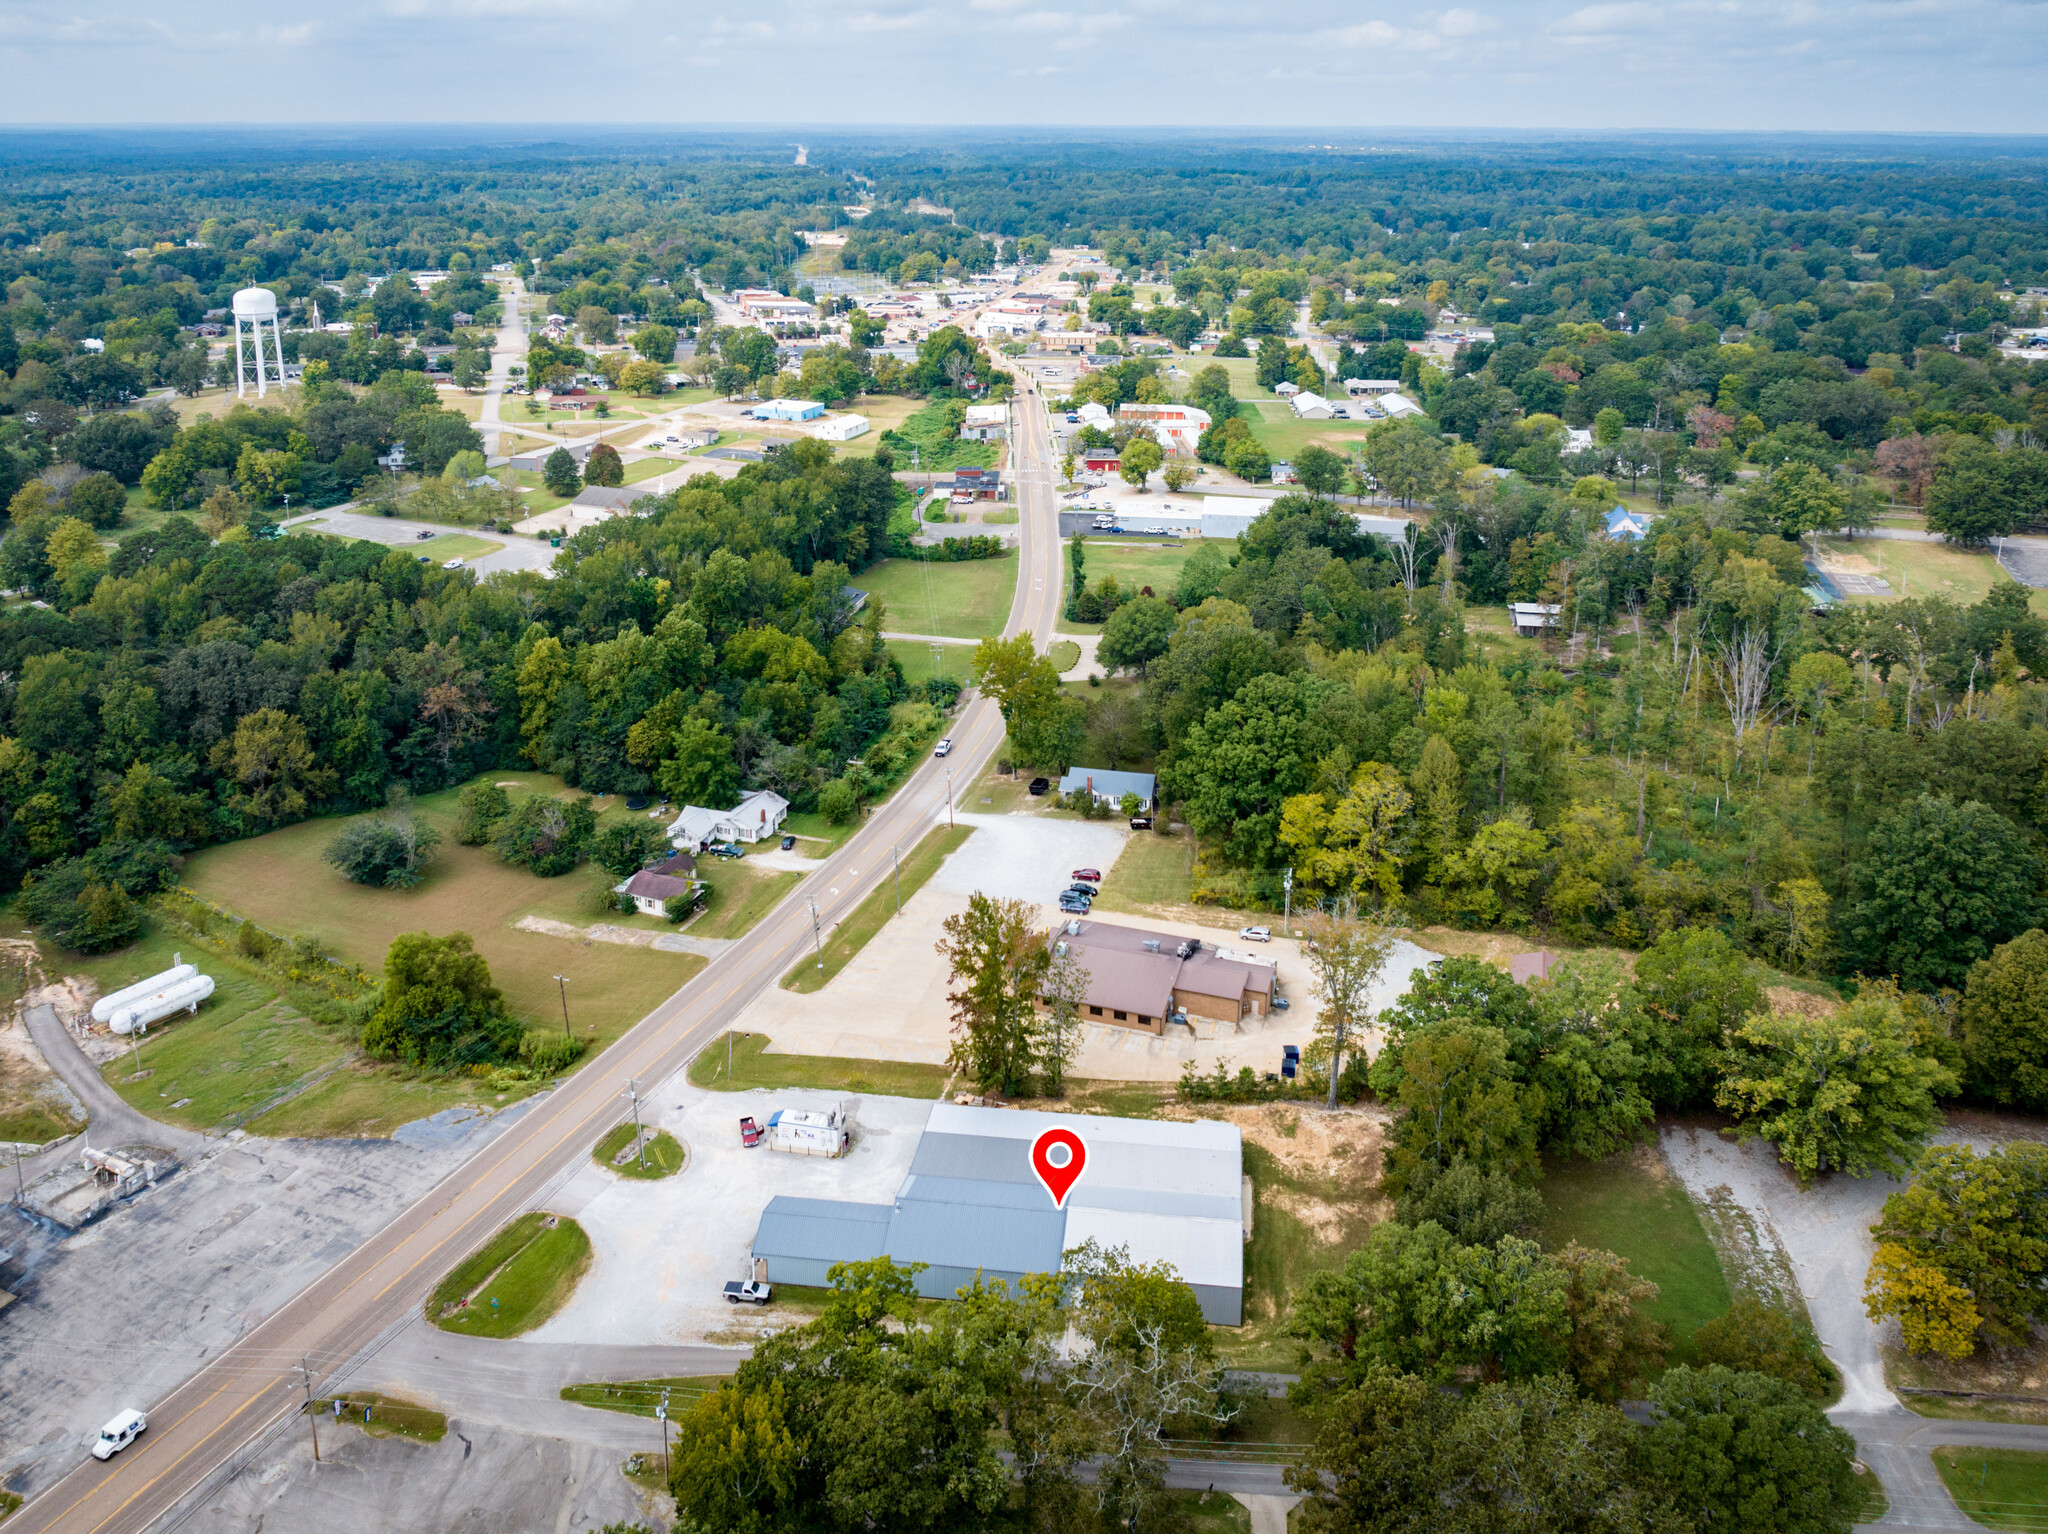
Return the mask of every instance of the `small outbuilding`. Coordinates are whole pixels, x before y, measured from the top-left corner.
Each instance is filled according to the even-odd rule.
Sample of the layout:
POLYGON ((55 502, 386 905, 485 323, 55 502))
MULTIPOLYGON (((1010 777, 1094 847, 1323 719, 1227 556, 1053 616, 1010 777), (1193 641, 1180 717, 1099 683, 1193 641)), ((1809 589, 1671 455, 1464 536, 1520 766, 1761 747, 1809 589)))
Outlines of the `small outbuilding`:
POLYGON ((1156 796, 1156 778, 1153 774, 1117 770, 1076 767, 1069 770, 1060 780, 1059 791, 1064 795, 1076 793, 1085 789, 1094 794, 1095 798, 1114 806, 1127 794, 1135 794, 1147 809, 1154 808, 1156 796))

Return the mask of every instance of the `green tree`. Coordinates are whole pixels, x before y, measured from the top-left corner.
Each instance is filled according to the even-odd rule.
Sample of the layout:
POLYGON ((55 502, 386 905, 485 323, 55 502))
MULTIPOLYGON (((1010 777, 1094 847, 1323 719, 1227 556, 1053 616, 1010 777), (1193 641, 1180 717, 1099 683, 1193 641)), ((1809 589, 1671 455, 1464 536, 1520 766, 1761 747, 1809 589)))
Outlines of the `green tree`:
POLYGON ((1499 1030, 1454 1019, 1424 1027, 1407 1040, 1401 1049, 1397 1115, 1386 1151, 1383 1189, 1397 1199, 1420 1178, 1445 1171, 1461 1160, 1482 1172, 1499 1171, 1520 1182, 1534 1181, 1537 1170, 1536 1118, 1510 1064, 1506 1036, 1499 1030))
POLYGON ((1839 1373, 1820 1351, 1818 1343, 1798 1326, 1785 1309, 1764 1304, 1749 1295, 1739 1295, 1726 1313, 1703 1324, 1692 1336, 1691 1351, 1698 1367, 1720 1366, 1732 1371, 1762 1373, 1789 1383, 1809 1399, 1824 1403, 1833 1396, 1840 1380, 1839 1373))
POLYGON ((1141 595, 1120 604, 1105 625, 1097 656, 1106 671, 1134 670, 1143 676, 1151 662, 1166 653, 1177 619, 1174 609, 1161 597, 1141 595))
POLYGON ((323 797, 334 790, 336 772, 320 763, 308 741, 303 721, 279 709, 267 708, 243 716, 231 736, 215 743, 208 763, 235 784, 234 807, 259 825, 270 827, 305 818, 310 799, 323 797))
POLYGON ((1835 531, 1842 527, 1845 499, 1826 470, 1794 460, 1781 465, 1763 483, 1757 492, 1759 508, 1785 538, 1795 541, 1808 533, 1835 531))
POLYGON ((539 877, 554 877, 571 871, 586 855, 597 823, 588 797, 565 801, 540 792, 524 797, 499 828, 494 839, 494 849, 505 862, 526 868, 539 877))
POLYGON ((476 782, 465 786, 458 795, 458 815, 455 838, 458 843, 471 846, 484 845, 491 839, 495 828, 510 811, 510 800, 504 789, 493 782, 476 782))
POLYGON ((1711 1098, 1718 1059, 1728 1040, 1747 1017, 1765 1010, 1765 998, 1753 963, 1719 929, 1706 927, 1686 927, 1661 935, 1639 956, 1635 968, 1636 995, 1643 1024, 1644 1087, 1658 1108, 1681 1109, 1700 1105, 1711 1098))
POLYGON ((591 486, 616 487, 623 485, 624 479, 623 464, 615 448, 608 443, 598 442, 591 450, 586 460, 583 473, 584 483, 591 486))
POLYGON ((1539 1191, 1516 1182, 1499 1169, 1484 1171, 1460 1159, 1441 1171, 1427 1163, 1417 1168, 1397 1204, 1396 1219, 1413 1227, 1430 1221, 1444 1228, 1460 1244, 1492 1245, 1505 1236, 1532 1236, 1542 1219, 1544 1207, 1539 1191))
POLYGON ((1957 1016, 1968 1084, 1973 1094, 2007 1106, 2038 1113, 2048 1109, 2048 934, 2035 927, 1995 949, 1988 958, 1973 963, 1957 1016))
POLYGON ((647 324, 635 333, 631 339, 634 347, 647 361, 665 368, 674 362, 678 334, 673 328, 662 324, 647 324))
POLYGON ((399 935, 388 949, 379 1004, 365 1028, 362 1048, 374 1057, 399 1059, 409 1065, 431 1067, 488 1063, 516 1058, 523 1029, 509 1014, 483 957, 474 952, 470 935, 457 931, 439 939, 423 931, 399 935))
POLYGON ((743 1393, 729 1384, 702 1396, 675 1420, 676 1440, 670 1459, 669 1486, 679 1514, 708 1529, 727 1530, 735 1534, 776 1534, 798 1513, 802 1452, 787 1423, 785 1386, 773 1381, 764 1388, 743 1393))
POLYGON ((1872 992, 1830 1015, 1757 1014, 1735 1031, 1733 1054, 1716 1097, 1721 1106, 1737 1116, 1739 1131, 1771 1140, 1803 1184, 1825 1170, 1859 1174, 1903 1171, 1940 1120, 1934 1097, 1957 1089, 1954 1073, 1918 1051, 1913 1031, 1897 1000, 1872 992))
POLYGON ((574 318, 574 323, 586 342, 592 344, 612 344, 618 340, 618 329, 616 316, 608 310, 593 304, 586 304, 579 308, 574 318))
POLYGON ((72 487, 66 499, 66 508, 73 517, 81 519, 95 529, 104 530, 118 526, 125 512, 126 493, 120 481, 108 472, 100 471, 89 474, 72 487))
POLYGON ((1348 472, 1343 459, 1329 449, 1312 444, 1295 455, 1294 465, 1297 482, 1312 495, 1322 498, 1334 496, 1342 489, 1348 472))
POLYGON ((575 460, 566 448, 557 447, 550 453, 543 466, 543 481, 549 493, 563 497, 571 497, 581 488, 582 480, 575 460))
POLYGON ((393 888, 413 888, 422 880, 424 868, 439 841, 439 833, 408 814, 356 818, 345 825, 323 852, 323 859, 354 883, 393 888))
POLYGON ((1611 1252, 1583 1247, 1574 1241, 1552 1256, 1565 1281, 1565 1314, 1568 1331, 1565 1365, 1586 1395, 1611 1403, 1620 1401, 1661 1368, 1669 1344, 1665 1328, 1646 1314, 1659 1295, 1659 1286, 1632 1274, 1625 1260, 1611 1252))
POLYGON ((1682 1366, 1667 1371, 1649 1395, 1655 1415, 1641 1442, 1643 1472, 1684 1509, 1698 1530, 1750 1534, 1849 1534, 1863 1500, 1854 1470, 1854 1440, 1824 1416, 1820 1406, 1789 1383, 1760 1373, 1735 1373, 1717 1366, 1696 1370, 1682 1366))
POLYGON ((1844 922, 1849 949, 1877 973, 1895 975, 1912 988, 1963 985, 1971 965, 2032 926, 2039 912, 2040 865, 2020 828, 1985 805, 1924 794, 1881 817, 1855 870, 1855 899, 1844 922))
POLYGON ((661 828, 641 814, 624 817, 615 817, 601 826, 591 843, 591 855, 608 872, 622 879, 627 878, 668 851, 668 843, 661 828))
POLYGON ((1164 462, 1164 454, 1158 443, 1148 438, 1135 437, 1125 446, 1120 457, 1119 474, 1124 482, 1141 491, 1145 490, 1148 476, 1159 469, 1164 462))
POLYGON ((952 1065, 984 1089, 1020 1096, 1036 1064, 1034 1045, 1039 1030, 1036 1009, 1054 954, 1039 931, 1036 909, 1023 901, 993 898, 977 892, 971 895, 966 910, 946 919, 937 951, 948 961, 953 1025, 952 1065))
POLYGON ((2032 1325, 2048 1317, 2048 1146, 2022 1141, 1978 1152, 1967 1146, 1945 1145, 1928 1148, 1916 1166, 1911 1186, 1888 1196, 1879 1221, 1870 1228, 1879 1250, 1866 1286, 1866 1304, 1874 1321, 1897 1315, 1906 1323, 1909 1345, 1925 1350, 1921 1338, 1939 1335, 1939 1315, 1928 1313, 1928 1301, 1952 1289, 1965 1295, 1983 1336, 2001 1347, 2025 1346, 2032 1325), (1938 1274, 1946 1286, 1916 1281, 1917 1273, 1938 1274))

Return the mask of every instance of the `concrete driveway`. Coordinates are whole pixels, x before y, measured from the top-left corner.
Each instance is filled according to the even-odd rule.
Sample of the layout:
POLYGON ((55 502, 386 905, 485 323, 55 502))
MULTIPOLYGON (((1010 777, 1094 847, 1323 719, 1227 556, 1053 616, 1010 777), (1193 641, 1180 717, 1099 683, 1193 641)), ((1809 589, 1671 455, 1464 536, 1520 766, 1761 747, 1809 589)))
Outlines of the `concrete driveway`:
POLYGON ((485 533, 402 518, 367 515, 350 510, 332 509, 296 518, 289 524, 294 531, 313 531, 349 539, 367 540, 393 547, 428 552, 427 543, 419 535, 424 532, 431 537, 466 533, 506 545, 500 550, 465 561, 466 568, 481 576, 504 570, 531 570, 550 576, 557 552, 544 542, 495 533, 485 533))
POLYGON ((867 1202, 890 1202, 906 1173, 930 1104, 910 1099, 788 1089, 735 1092, 702 1092, 679 1074, 640 1103, 643 1123, 661 1125, 683 1143, 690 1157, 684 1171, 667 1179, 640 1182, 588 1163, 547 1201, 547 1209, 577 1218, 591 1237, 595 1261, 566 1310, 529 1336, 533 1344, 678 1344, 741 1340, 791 1323, 777 1308, 730 1307, 721 1297, 724 1281, 747 1276, 747 1257, 763 1209, 776 1193, 867 1202), (737 1125, 744 1114, 763 1122, 776 1108, 825 1109, 854 1101, 854 1147, 840 1159, 803 1157, 741 1145, 737 1125))

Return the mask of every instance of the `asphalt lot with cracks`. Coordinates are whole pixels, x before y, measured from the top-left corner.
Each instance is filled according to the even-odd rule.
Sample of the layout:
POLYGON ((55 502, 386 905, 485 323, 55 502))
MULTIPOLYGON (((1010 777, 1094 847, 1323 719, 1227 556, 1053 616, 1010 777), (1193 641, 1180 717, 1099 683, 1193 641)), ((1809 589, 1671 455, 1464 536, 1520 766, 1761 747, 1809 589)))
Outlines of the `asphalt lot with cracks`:
POLYGON ((11 1214, 0 1244, 14 1251, 0 1281, 20 1298, 0 1314, 0 1486, 27 1494, 82 1460, 100 1425, 125 1406, 148 1410, 193 1372, 430 1189, 511 1120, 517 1107, 433 1142, 268 1140, 232 1135, 211 1145, 156 1188, 143 1191, 73 1236, 11 1214))

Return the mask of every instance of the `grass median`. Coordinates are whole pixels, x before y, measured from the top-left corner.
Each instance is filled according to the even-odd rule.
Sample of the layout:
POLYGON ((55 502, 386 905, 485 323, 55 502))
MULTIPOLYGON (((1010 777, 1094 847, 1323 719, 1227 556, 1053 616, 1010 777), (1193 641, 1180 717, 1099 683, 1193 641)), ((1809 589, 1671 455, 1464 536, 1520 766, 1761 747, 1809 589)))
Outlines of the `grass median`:
POLYGON ((657 1131, 646 1143, 643 1154, 628 1156, 622 1163, 616 1159, 636 1138, 635 1126, 630 1121, 615 1128, 599 1141, 593 1150, 593 1159, 602 1166, 620 1176, 645 1180, 664 1178, 682 1170, 686 1158, 682 1146, 666 1131, 657 1131))
POLYGON ((646 1380, 578 1383, 562 1387, 559 1392, 560 1399, 577 1404, 653 1419, 657 1404, 666 1399, 672 1421, 699 1399, 719 1388, 730 1377, 722 1375, 701 1376, 651 1378, 646 1380))
POLYGON ((356 1391, 315 1400, 317 1414, 358 1427, 373 1437, 400 1437, 427 1444, 438 1443, 445 1437, 448 1425, 446 1416, 441 1412, 375 1391, 356 1391))
POLYGON ((2048 1528, 2048 1452, 1963 1446, 1941 1446, 1932 1451, 1935 1466, 1959 1509, 1969 1518, 1989 1528, 2032 1531, 2048 1528))
POLYGON ((575 1221, 537 1211, 518 1217, 446 1276, 426 1301, 426 1317, 444 1330, 472 1336, 507 1338, 529 1331, 554 1315, 568 1300, 591 1260, 588 1236, 575 1221))
POLYGON ((731 1034, 730 1067, 728 1072, 728 1036, 719 1036, 697 1056, 688 1069, 688 1080, 700 1089, 743 1091, 774 1087, 815 1088, 924 1099, 938 1098, 953 1075, 945 1067, 915 1062, 883 1061, 844 1057, 765 1053, 769 1039, 761 1034, 731 1034))
POLYGON ((899 900, 908 900, 931 878, 945 858, 962 845, 974 828, 957 826, 930 831, 901 861, 900 871, 885 875, 882 883, 845 919, 837 925, 822 952, 822 967, 817 956, 801 961, 781 981, 782 988, 806 994, 817 991, 838 974, 897 913, 899 900))

